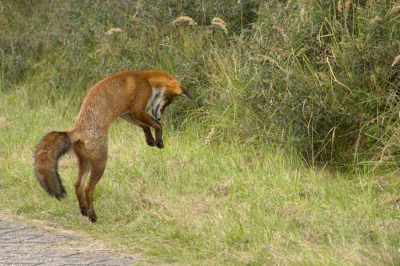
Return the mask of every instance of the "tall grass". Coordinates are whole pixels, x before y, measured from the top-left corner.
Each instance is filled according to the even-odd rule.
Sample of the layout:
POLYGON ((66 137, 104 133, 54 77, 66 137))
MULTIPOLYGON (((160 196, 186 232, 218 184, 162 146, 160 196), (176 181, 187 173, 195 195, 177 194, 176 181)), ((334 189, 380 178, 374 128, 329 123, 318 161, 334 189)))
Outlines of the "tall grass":
POLYGON ((399 161, 399 107, 400 63, 397 58, 400 53, 400 6, 394 1, 343 1, 339 0, 267 1, 250 0, 198 1, 158 0, 150 1, 67 1, 34 0, 30 1, 0 1, 0 170, 0 195, 1 209, 24 217, 46 219, 104 241, 117 248, 145 254, 152 261, 199 265, 258 265, 273 264, 296 265, 399 265, 399 181, 394 170, 399 161), (73 158, 68 156, 61 161, 60 171, 69 195, 65 202, 56 202, 41 191, 32 173, 32 153, 41 136, 52 130, 66 131, 70 128, 88 89, 105 76, 124 70, 161 69, 175 75, 195 97, 195 101, 180 100, 167 109, 165 141, 166 149, 160 152, 146 146, 141 132, 118 120, 110 131, 110 158, 105 175, 95 190, 95 207, 100 220, 96 226, 90 225, 79 213, 73 189, 76 167, 73 158), (351 171, 339 175, 334 167, 351 171), (331 166, 323 169, 309 166, 331 166))
POLYGON ((322 171, 305 168, 294 151, 269 146, 257 147, 245 143, 233 145, 219 144, 212 140, 220 133, 217 128, 206 135, 196 126, 188 126, 183 130, 165 130, 165 149, 161 151, 147 146, 142 131, 121 120, 115 122, 110 130, 108 166, 105 173, 95 190, 93 201, 99 221, 94 225, 80 214, 74 188, 77 175, 76 158, 71 154, 60 160, 59 171, 67 192, 67 198, 61 202, 49 197, 39 185, 33 175, 32 160, 35 145, 44 134, 52 130, 68 130, 77 113, 72 108, 60 104, 56 105, 29 106, 31 99, 22 93, 18 93, 13 97, 0 95, 0 112, 7 115, 0 120, 0 192, 1 212, 6 212, 26 222, 32 219, 38 219, 75 232, 87 244, 91 245, 93 240, 101 241, 109 248, 131 254, 141 254, 144 263, 186 265, 398 265, 400 261, 399 195, 400 181, 396 173, 376 176, 365 173, 358 175, 340 175, 333 171, 322 171))
MULTIPOLYGON (((273 143, 296 146, 311 165, 317 163, 346 166, 397 166, 399 149, 398 106, 399 64, 392 66, 393 61, 400 52, 399 12, 394 1, 259 1, 188 1, 172 1, 153 1, 151 6, 144 1, 93 1, 89 2, 71 1, 33 1, 29 3, 17 1, 2 2, 0 20, 2 25, 0 41, 4 89, 11 94, 23 84, 32 104, 53 103, 72 97, 82 97, 90 86, 107 75, 123 70, 162 69, 176 75, 195 96, 197 101, 174 107, 169 118, 174 126, 190 123, 197 124, 206 131, 213 127, 218 129, 213 142, 247 142, 250 138, 256 146, 273 143), (172 23, 176 18, 187 15, 195 23, 172 23), (113 28, 119 28, 114 32, 109 31, 113 28)), ((78 109, 80 101, 68 102, 78 109)))

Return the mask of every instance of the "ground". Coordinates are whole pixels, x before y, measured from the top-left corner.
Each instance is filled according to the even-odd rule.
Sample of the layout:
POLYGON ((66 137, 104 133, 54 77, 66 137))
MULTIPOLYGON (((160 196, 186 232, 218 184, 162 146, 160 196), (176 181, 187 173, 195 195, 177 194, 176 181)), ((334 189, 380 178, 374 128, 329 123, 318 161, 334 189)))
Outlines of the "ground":
POLYGON ((108 266, 114 265, 123 266, 134 265, 140 261, 139 257, 128 257, 113 253, 112 251, 100 248, 95 246, 77 242, 77 237, 69 233, 52 233, 46 230, 25 226, 18 222, 10 221, 8 216, 0 214, 0 265, 44 265, 48 266, 69 265, 87 265, 108 266))

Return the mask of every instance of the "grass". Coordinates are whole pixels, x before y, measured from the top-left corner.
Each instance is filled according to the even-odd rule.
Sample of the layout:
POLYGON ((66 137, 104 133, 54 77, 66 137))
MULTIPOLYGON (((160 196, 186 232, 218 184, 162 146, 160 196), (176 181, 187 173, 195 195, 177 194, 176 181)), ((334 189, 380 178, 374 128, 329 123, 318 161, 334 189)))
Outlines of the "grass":
POLYGON ((400 152, 399 100, 400 68, 394 61, 400 53, 400 9, 397 1, 324 1, 320 0, 288 1, 231 0, 217 1, 153 0, 151 6, 144 0, 105 1, 5 1, 0 3, 0 208, 18 217, 51 221, 64 228, 84 233, 113 247, 144 254, 148 262, 190 265, 400 265, 399 189, 398 168, 400 152), (110 132, 107 171, 95 190, 95 206, 99 220, 94 226, 80 215, 73 189, 78 170, 71 154, 60 161, 60 172, 68 194, 67 200, 59 202, 47 196, 34 178, 32 166, 34 148, 47 131, 69 131, 78 112, 87 89, 106 76, 124 70, 138 70, 161 69, 174 75, 195 97, 195 101, 180 100, 167 109, 165 123, 165 147, 163 151, 146 146, 142 132, 124 121, 116 121, 110 132), (190 25, 182 21, 186 15, 193 20, 190 25))
POLYGON ((170 108, 169 122, 176 126, 194 124, 205 130, 215 127, 217 131, 214 140, 218 142, 244 142, 252 138, 265 144, 289 145, 298 150, 310 165, 327 165, 353 171, 364 167, 377 170, 393 170, 398 165, 400 133, 398 121, 399 105, 400 64, 392 66, 395 59, 400 53, 398 42, 400 35, 400 10, 396 1, 319 1, 315 0, 293 1, 226 0, 222 1, 207 1, 153 0, 151 6, 142 0, 123 0, 114 5, 109 2, 54 1, 45 0, 29 2, 7 1, 0 4, 0 24, 5 25, 0 30, 0 62, 4 89, 11 94, 20 86, 24 86, 33 103, 38 98, 54 104, 60 97, 83 97, 87 89, 105 76, 124 70, 162 69, 172 74, 195 96, 196 101, 170 108), (191 17, 193 22, 183 22, 178 17, 191 17))
POLYGON ((400 237, 398 193, 400 182, 395 173, 379 176, 365 175, 347 176, 325 170, 314 170, 305 168, 294 152, 271 146, 259 146, 228 143, 222 144, 204 144, 211 137, 193 127, 181 132, 170 127, 166 130, 165 149, 159 150, 146 146, 142 132, 126 122, 117 121, 111 129, 109 147, 110 155, 106 172, 95 191, 95 206, 99 219, 97 224, 93 225, 80 215, 74 190, 77 167, 72 155, 65 156, 60 163, 60 172, 68 194, 67 200, 58 201, 48 196, 35 180, 32 167, 34 147, 45 133, 51 130, 68 130, 79 109, 69 108, 59 104, 32 107, 22 90, 13 95, 2 94, 0 105, 1 120, 0 155, 0 170, 2 174, 0 181, 0 201, 3 209, 16 216, 51 221, 65 228, 84 233, 109 245, 127 252, 144 254, 148 262, 190 265, 263 265, 267 264, 306 265, 394 265, 400 264, 399 250, 400 237))

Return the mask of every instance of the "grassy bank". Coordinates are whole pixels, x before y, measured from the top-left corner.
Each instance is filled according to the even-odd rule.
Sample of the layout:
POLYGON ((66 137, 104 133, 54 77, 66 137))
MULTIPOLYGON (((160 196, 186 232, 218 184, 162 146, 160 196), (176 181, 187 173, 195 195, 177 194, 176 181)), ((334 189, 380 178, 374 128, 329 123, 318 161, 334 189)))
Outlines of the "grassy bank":
POLYGON ((206 145, 211 136, 202 133, 195 128, 187 128, 183 131, 170 128, 166 129, 165 150, 159 150, 146 146, 142 132, 124 121, 117 121, 111 129, 109 146, 110 154, 107 170, 95 191, 95 205, 99 219, 97 224, 93 225, 80 215, 74 193, 74 184, 77 173, 75 158, 71 155, 64 157, 60 164, 60 172, 68 193, 67 199, 60 202, 49 197, 40 187, 34 177, 32 167, 34 146, 45 133, 52 130, 68 130, 79 109, 66 107, 63 103, 74 100, 65 99, 57 104, 31 107, 23 89, 12 96, 2 94, 0 105, 1 118, 0 131, 0 170, 2 174, 0 181, 0 199, 2 210, 21 218, 33 218, 54 222, 64 228, 82 232, 111 246, 123 249, 128 252, 144 254, 149 261, 196 265, 253 265, 276 264, 305 265, 397 265, 400 259, 398 251, 400 238, 398 194, 400 183, 396 173, 379 176, 362 175, 346 176, 327 171, 315 171, 305 168, 293 152, 270 146, 255 148, 249 145, 231 144, 206 145))

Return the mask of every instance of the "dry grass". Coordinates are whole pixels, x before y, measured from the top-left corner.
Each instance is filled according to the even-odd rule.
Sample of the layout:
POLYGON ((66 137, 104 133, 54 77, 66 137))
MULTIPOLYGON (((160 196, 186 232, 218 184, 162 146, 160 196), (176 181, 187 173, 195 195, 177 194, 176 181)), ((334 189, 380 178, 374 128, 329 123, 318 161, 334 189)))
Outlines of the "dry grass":
POLYGON ((223 19, 217 18, 213 18, 212 22, 210 23, 213 25, 215 25, 222 29, 225 34, 228 34, 228 30, 227 30, 225 21, 221 20, 223 19))
POLYGON ((391 15, 393 15, 400 11, 400 4, 397 4, 393 6, 391 10, 390 10, 388 14, 391 15))
POLYGON ((116 33, 122 33, 123 31, 122 29, 118 28, 112 28, 106 32, 107 33, 105 34, 110 36, 116 33))
POLYGON ((173 25, 178 24, 183 22, 187 22, 188 25, 192 26, 196 26, 197 24, 197 22, 196 22, 191 18, 187 16, 184 16, 180 17, 174 20, 171 24, 173 25))
POLYGON ((370 25, 374 25, 374 24, 382 21, 382 18, 378 16, 375 16, 374 18, 370 20, 370 25))
POLYGON ((290 42, 290 39, 282 28, 278 26, 274 25, 273 27, 283 38, 285 42, 290 42))
POLYGON ((342 1, 338 1, 337 5, 337 9, 340 15, 341 14, 343 13, 343 5, 342 1))
POLYGON ((399 55, 397 56, 396 56, 391 66, 392 67, 396 66, 400 61, 400 55, 399 55))
POLYGON ((205 139, 205 143, 204 141, 205 145, 211 144, 210 143, 212 138, 215 132, 215 127, 212 127, 208 134, 207 135, 205 139))

